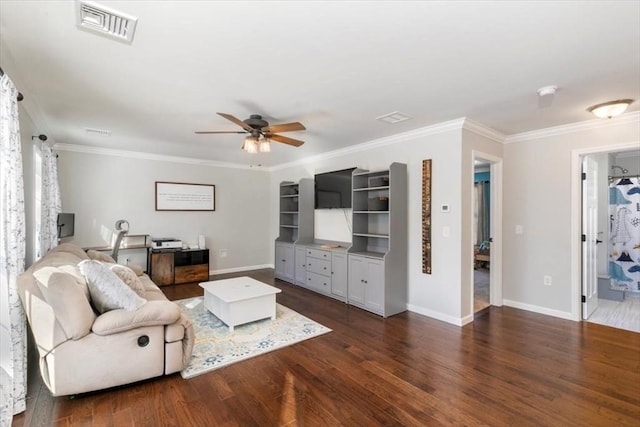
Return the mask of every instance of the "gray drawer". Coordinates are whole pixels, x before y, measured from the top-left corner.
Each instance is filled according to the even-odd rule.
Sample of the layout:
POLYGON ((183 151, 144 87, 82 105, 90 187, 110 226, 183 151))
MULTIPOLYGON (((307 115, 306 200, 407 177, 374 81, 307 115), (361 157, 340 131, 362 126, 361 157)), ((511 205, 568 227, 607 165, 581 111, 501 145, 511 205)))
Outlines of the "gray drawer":
POLYGON ((330 276, 331 274, 331 261, 322 259, 307 257, 306 260, 306 268, 307 272, 310 272, 318 274, 330 276))
POLYGON ((322 259, 330 260, 331 258, 331 252, 329 251, 317 249, 309 248, 307 248, 306 255, 312 257, 322 259))
POLYGON ((331 276, 325 276, 314 273, 307 271, 307 287, 319 292, 326 294, 330 294, 331 290, 331 276))

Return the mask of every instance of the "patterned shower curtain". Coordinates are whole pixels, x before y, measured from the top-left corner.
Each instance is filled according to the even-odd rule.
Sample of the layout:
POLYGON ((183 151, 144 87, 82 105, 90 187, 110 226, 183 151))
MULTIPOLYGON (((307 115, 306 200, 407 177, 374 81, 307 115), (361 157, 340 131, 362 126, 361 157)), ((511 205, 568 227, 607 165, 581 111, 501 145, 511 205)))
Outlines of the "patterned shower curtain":
POLYGON ((26 317, 20 301, 16 286, 17 276, 25 270, 25 217, 22 158, 17 101, 18 91, 5 73, 0 78, 0 339, 2 343, 0 374, 0 426, 10 426, 13 415, 25 410, 26 384, 26 317))
POLYGON ((609 255, 609 272, 612 288, 640 293, 640 179, 636 177, 617 179, 609 185, 610 200, 609 202, 610 228, 609 255))

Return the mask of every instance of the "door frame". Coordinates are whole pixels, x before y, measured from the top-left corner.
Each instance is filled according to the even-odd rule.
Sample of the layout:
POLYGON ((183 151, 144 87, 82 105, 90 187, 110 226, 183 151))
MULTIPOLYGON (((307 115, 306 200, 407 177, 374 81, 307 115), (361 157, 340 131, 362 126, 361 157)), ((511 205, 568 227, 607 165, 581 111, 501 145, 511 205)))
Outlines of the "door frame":
POLYGON ((582 243, 581 239, 582 229, 582 157, 589 154, 608 153, 622 151, 637 150, 640 143, 640 141, 633 141, 588 148, 577 149, 571 150, 571 218, 570 225, 571 251, 570 255, 571 265, 570 269, 571 275, 571 318, 576 321, 583 321, 582 316, 582 304, 581 300, 582 290, 582 243))
MULTIPOLYGON (((492 243, 491 241, 490 270, 490 305, 499 306, 503 306, 502 262, 502 250, 503 244, 502 239, 503 229, 502 219, 503 209, 503 159, 499 157, 475 150, 472 150, 471 175, 472 179, 470 184, 473 191, 473 178, 475 170, 475 160, 479 160, 490 164, 490 224, 492 243)), ((472 266, 469 279, 470 287, 470 312, 473 318, 474 308, 474 289, 473 266, 472 266)), ((469 211, 471 225, 473 222, 473 204, 472 202, 469 211)), ((471 236, 470 242, 475 241, 475 237, 471 236)), ((473 254, 470 262, 473 264, 473 254)), ((469 227, 471 234, 473 227, 469 227)))

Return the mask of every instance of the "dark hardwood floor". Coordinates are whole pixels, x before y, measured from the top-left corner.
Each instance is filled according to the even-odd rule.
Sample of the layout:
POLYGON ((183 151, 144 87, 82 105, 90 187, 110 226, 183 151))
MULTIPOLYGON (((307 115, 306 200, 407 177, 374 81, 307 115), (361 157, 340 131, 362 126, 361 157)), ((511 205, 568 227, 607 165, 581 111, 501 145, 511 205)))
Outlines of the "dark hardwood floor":
MULTIPOLYGON (((76 396, 53 398, 41 382, 33 347, 30 351, 27 411, 13 418, 13 426, 40 426, 63 425, 86 426, 331 426, 335 425, 358 426, 488 425, 495 426, 640 426, 640 334, 585 322, 572 322, 515 309, 491 307, 478 315, 473 323, 461 328, 409 312, 385 319, 275 279, 271 269, 215 277, 248 275, 282 289, 277 301, 331 328, 333 332, 187 380, 176 374, 109 390, 76 396)), ((162 288, 171 300, 200 295, 202 290, 196 285, 179 285, 162 288)))

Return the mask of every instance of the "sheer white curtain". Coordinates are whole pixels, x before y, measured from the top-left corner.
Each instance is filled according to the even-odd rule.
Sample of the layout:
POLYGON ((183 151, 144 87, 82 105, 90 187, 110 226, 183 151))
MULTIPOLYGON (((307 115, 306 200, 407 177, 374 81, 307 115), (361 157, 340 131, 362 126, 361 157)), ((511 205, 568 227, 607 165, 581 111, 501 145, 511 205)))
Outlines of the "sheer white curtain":
POLYGON ((40 225, 39 248, 38 258, 45 255, 48 251, 57 245, 57 237, 58 233, 57 226, 57 214, 61 212, 61 197, 58 179, 57 162, 56 155, 50 145, 43 141, 41 148, 42 162, 41 181, 41 212, 40 225))
POLYGON ((25 410, 26 384, 26 318, 17 292, 16 283, 17 276, 24 271, 25 261, 25 219, 22 160, 17 101, 17 90, 7 75, 0 76, 0 316, 1 364, 0 389, 1 401, 0 426, 11 425, 12 415, 25 410))

